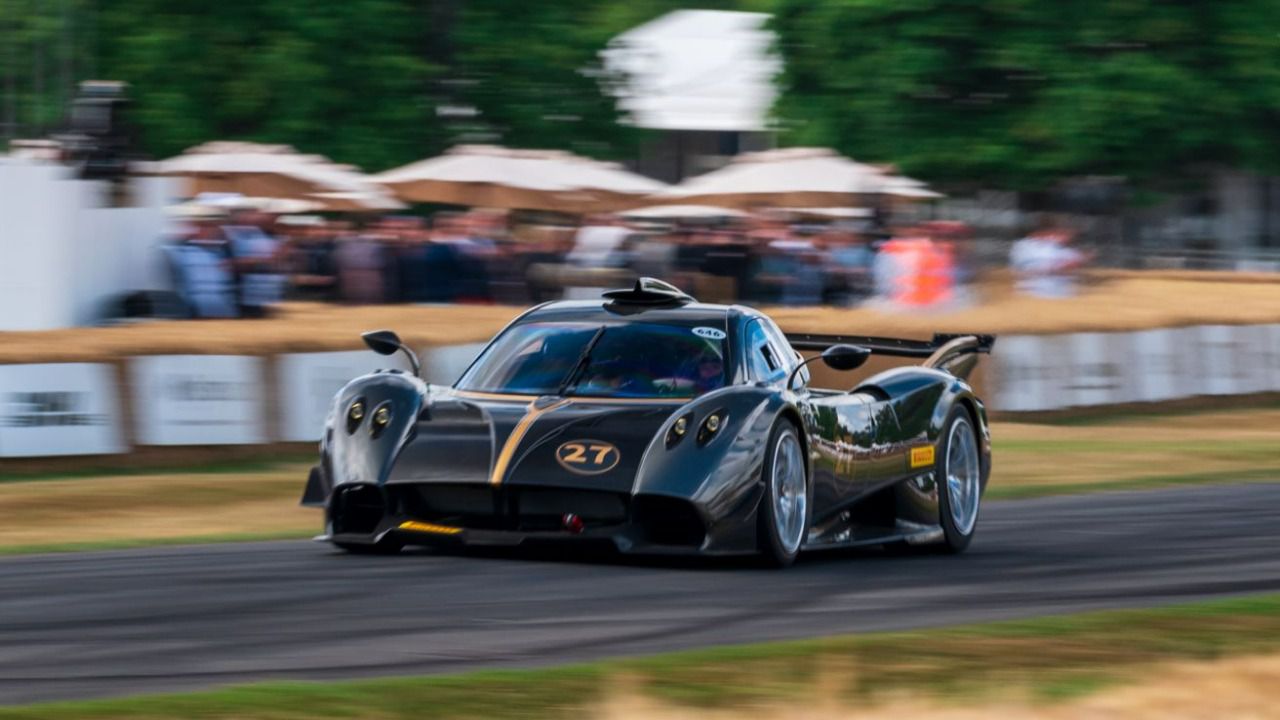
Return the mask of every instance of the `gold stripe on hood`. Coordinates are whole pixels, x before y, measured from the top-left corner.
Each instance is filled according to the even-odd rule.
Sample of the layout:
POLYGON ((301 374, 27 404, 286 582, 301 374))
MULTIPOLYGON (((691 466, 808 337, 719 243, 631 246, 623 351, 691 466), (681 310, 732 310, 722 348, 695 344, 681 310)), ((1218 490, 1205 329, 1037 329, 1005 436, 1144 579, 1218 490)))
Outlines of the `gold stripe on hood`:
POLYGON ((536 406, 536 401, 529 404, 525 414, 511 431, 496 459, 491 473, 490 480, 491 485, 497 485, 502 483, 511 460, 521 441, 532 425, 541 415, 569 404, 572 400, 566 399, 561 399, 540 408, 536 406))

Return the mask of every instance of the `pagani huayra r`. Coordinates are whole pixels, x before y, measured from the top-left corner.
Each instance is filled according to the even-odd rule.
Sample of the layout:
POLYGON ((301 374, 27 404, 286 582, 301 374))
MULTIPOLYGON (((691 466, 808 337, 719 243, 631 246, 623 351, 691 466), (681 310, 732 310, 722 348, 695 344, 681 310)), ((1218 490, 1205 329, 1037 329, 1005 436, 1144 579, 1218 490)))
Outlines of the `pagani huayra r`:
POLYGON ((452 387, 430 385, 419 378, 417 357, 391 331, 377 331, 363 338, 379 354, 407 353, 414 371, 384 370, 355 379, 337 393, 323 433, 320 462, 310 473, 302 504, 325 509, 325 539, 348 551, 391 552, 409 544, 513 545, 546 542, 603 542, 625 553, 760 554, 771 564, 788 565, 804 550, 871 544, 931 544, 954 553, 966 549, 974 536, 992 459, 985 406, 965 380, 981 353, 990 353, 995 338, 985 335, 937 335, 930 341, 825 335, 785 335, 766 314, 744 306, 703 304, 664 282, 645 278, 629 289, 606 292, 600 300, 547 302, 522 314, 494 337, 452 387), (874 354, 923 359, 922 364, 886 370, 849 389, 811 388, 808 364, 819 360, 835 370, 854 370, 874 354))

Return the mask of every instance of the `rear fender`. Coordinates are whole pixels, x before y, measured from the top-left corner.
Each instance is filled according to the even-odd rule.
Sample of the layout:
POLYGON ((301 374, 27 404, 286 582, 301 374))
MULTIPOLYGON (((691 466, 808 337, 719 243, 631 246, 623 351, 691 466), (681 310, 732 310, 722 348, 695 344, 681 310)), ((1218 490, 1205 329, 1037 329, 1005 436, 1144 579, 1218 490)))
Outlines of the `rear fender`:
POLYGON ((870 378, 862 387, 873 386, 888 397, 899 425, 897 438, 916 447, 931 446, 935 449, 933 466, 909 472, 906 478, 894 486, 898 518, 924 524, 937 524, 939 479, 933 470, 940 465, 939 445, 946 420, 957 405, 964 406, 972 416, 980 445, 980 460, 984 487, 991 468, 990 433, 984 405, 966 381, 943 371, 916 367, 894 369, 870 378))

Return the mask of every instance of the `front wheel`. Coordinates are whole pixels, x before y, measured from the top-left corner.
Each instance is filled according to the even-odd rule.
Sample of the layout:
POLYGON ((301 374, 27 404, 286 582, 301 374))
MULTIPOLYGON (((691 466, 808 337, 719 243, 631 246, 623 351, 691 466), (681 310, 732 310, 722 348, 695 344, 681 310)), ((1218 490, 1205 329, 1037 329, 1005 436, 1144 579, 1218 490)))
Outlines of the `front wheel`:
POLYGON ((794 424, 785 420, 778 420, 770 434, 764 465, 765 494, 761 504, 757 531, 760 551, 766 562, 777 567, 789 566, 796 559, 807 532, 810 516, 807 468, 798 432, 794 424))
POLYGON ((944 549, 953 553, 963 552, 969 545, 976 531, 982 489, 980 459, 976 431, 968 413, 962 406, 956 406, 951 410, 941 436, 942 440, 938 448, 941 461, 937 468, 940 524, 944 531, 944 549))

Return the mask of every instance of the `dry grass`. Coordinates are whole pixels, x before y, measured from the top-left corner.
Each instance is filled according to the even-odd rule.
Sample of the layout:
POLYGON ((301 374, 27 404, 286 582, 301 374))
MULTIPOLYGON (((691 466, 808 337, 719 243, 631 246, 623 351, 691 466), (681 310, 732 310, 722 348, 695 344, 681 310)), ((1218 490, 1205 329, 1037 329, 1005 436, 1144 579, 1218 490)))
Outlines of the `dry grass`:
POLYGON ((35 481, 0 484, 0 516, 8 519, 0 528, 0 549, 65 544, 161 541, 195 537, 295 533, 301 536, 319 531, 320 519, 317 512, 297 506, 308 467, 303 464, 288 464, 278 468, 240 473, 183 473, 35 481))
POLYGON ((1155 417, 1132 417, 1086 425, 1036 424, 1005 422, 993 423, 994 467, 992 485, 999 492, 1051 485, 1078 486, 1166 477, 1246 477, 1269 473, 1274 479, 1280 476, 1280 408, 1263 408, 1155 417))
MULTIPOLYGON (((786 330, 797 331, 926 337, 936 331, 977 331, 993 333, 1050 333, 1074 331, 1114 331, 1199 324, 1239 324, 1280 322, 1280 279, 1236 282, 1216 278, 1206 281, 1177 275, 1111 273, 1074 299, 1062 300, 1035 299, 1013 295, 1004 280, 995 279, 980 287, 983 303, 962 311, 906 315, 873 309, 779 308, 770 311, 786 330)), ((289 302, 274 318, 259 320, 170 321, 118 327, 73 329, 42 332, 0 332, 0 363, 100 361, 141 354, 263 354, 360 348, 359 333, 372 329, 391 327, 416 346, 484 341, 522 309, 508 306, 367 306, 351 307, 289 302)))
POLYGON ((1048 704, 1031 697, 1025 688, 1010 687, 996 699, 942 703, 937 698, 917 699, 906 693, 854 706, 844 699, 846 678, 833 671, 825 672, 803 703, 766 705, 725 709, 696 708, 668 703, 637 691, 625 682, 590 716, 606 720, 728 720, 747 717, 762 720, 831 720, 851 718, 866 720, 917 718, 924 720, 986 720, 992 718, 1023 718, 1028 720, 1125 719, 1148 718, 1202 720, 1221 718, 1280 718, 1280 654, 1222 659, 1208 662, 1167 662, 1146 668, 1140 681, 1104 690, 1065 702, 1048 704))

